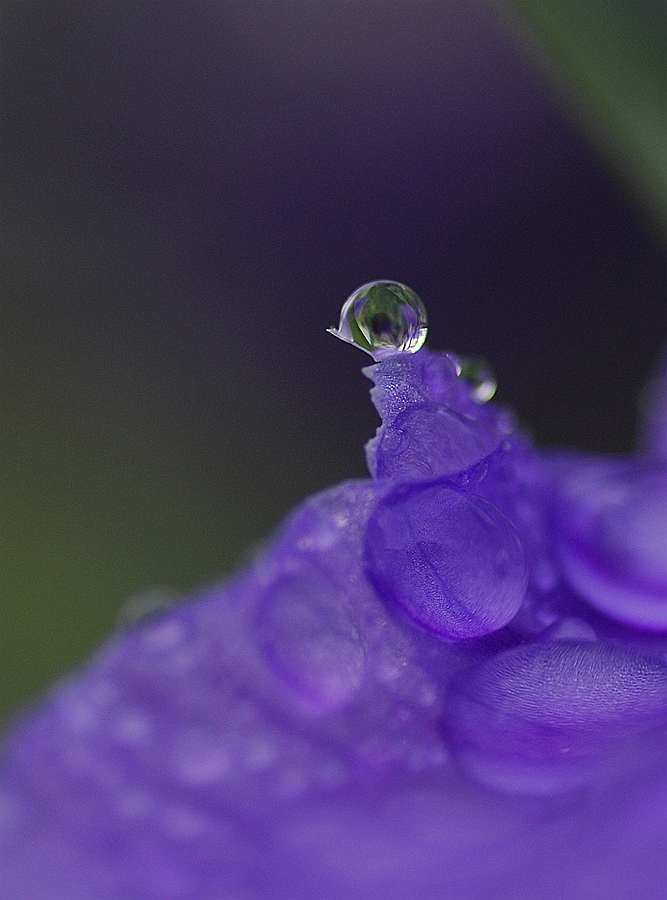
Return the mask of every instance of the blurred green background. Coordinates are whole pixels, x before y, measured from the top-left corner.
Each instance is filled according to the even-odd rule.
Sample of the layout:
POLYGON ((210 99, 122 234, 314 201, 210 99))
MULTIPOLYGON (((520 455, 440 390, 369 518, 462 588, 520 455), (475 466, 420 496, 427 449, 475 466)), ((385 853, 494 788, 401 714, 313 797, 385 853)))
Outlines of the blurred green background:
POLYGON ((222 576, 263 540, 296 502, 331 482, 365 475, 362 448, 375 426, 361 354, 325 335, 347 294, 370 278, 398 278, 418 291, 431 314, 431 347, 486 355, 499 372, 501 400, 514 404, 541 444, 571 444, 597 452, 631 450, 637 398, 665 336, 665 213, 664 4, 645 2, 519 2, 511 7, 472 2, 239 2, 2 2, 2 496, 0 714, 7 714, 82 660, 111 632, 124 600, 155 585, 182 593, 222 576))

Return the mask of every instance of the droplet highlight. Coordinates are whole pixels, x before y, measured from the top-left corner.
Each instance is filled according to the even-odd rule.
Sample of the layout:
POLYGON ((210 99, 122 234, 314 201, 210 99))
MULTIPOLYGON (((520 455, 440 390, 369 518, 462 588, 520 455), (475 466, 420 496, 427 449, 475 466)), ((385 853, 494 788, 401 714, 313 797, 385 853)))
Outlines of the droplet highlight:
POLYGON ((402 353, 415 353, 423 346, 427 335, 427 315, 424 305, 416 293, 405 285, 394 281, 379 280, 365 284, 351 294, 342 307, 338 328, 327 329, 335 336, 359 347, 372 356, 376 361, 402 353))

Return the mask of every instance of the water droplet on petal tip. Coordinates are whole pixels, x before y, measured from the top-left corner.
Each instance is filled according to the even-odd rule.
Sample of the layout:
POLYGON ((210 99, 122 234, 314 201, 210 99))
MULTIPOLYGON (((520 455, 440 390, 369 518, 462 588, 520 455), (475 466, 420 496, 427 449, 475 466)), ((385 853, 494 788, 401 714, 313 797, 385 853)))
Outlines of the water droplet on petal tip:
POLYGON ((354 344, 370 354, 376 361, 402 353, 416 353, 423 345, 427 335, 427 316, 425 308, 417 294, 405 285, 398 282, 382 280, 368 283, 355 290, 345 302, 342 308, 338 329, 329 327, 328 331, 344 341, 354 344))

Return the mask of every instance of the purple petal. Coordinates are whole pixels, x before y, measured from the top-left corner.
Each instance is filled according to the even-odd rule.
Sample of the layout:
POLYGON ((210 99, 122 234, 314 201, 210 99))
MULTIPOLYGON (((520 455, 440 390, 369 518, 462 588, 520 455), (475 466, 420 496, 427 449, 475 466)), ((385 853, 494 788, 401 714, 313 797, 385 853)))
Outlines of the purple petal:
POLYGON ((423 349, 416 354, 395 356, 362 370, 376 385, 371 391, 371 398, 383 421, 376 435, 365 447, 368 467, 372 477, 405 476, 412 478, 435 477, 465 468, 488 453, 514 430, 515 422, 510 412, 491 404, 481 405, 472 399, 473 389, 465 380, 457 377, 455 363, 449 354, 435 354, 423 349), (432 426, 437 432, 428 440, 428 428, 432 426), (408 454, 406 459, 399 459, 404 453, 408 454), (445 447, 438 447, 442 440, 445 447))
POLYGON ((667 631, 667 468, 623 462, 600 460, 574 464, 559 482, 559 505, 557 521, 558 546, 563 570, 572 587, 591 604, 613 618, 633 626, 658 631, 667 631))
POLYGON ((376 449, 376 477, 403 480, 431 479, 463 472, 476 465, 495 450, 501 441, 476 420, 435 404, 410 407, 399 414, 390 425, 384 428, 376 449))
POLYGON ((448 705, 447 729, 460 761, 473 776, 499 790, 524 793, 551 793, 578 786, 601 775, 601 756, 613 757, 618 764, 637 763, 645 749, 654 752, 665 740, 664 728, 656 741, 643 743, 641 737, 645 731, 653 732, 667 722, 667 666, 657 658, 603 644, 560 641, 519 647, 500 653, 472 670, 465 671, 455 682, 448 705))
POLYGON ((525 594, 527 576, 522 544, 513 526, 499 510, 482 499, 464 495, 445 484, 406 486, 397 489, 379 505, 369 522, 366 538, 366 557, 370 579, 381 595, 407 612, 415 622, 446 640, 464 640, 489 634, 507 625, 519 610, 525 594))
POLYGON ((385 421, 366 450, 374 480, 352 482, 318 495, 296 510, 262 554, 236 579, 168 609, 115 637, 86 668, 64 683, 9 735, 0 785, 1 895, 16 900, 254 897, 402 898, 412 896, 515 898, 663 896, 667 891, 666 640, 607 620, 562 585, 558 556, 578 551, 586 567, 586 579, 567 569, 571 584, 600 609, 609 597, 591 582, 592 562, 622 596, 616 617, 636 623, 638 585, 644 605, 664 583, 662 468, 654 464, 587 461, 535 453, 502 408, 476 405, 449 357, 422 352, 372 366, 373 397, 385 421))

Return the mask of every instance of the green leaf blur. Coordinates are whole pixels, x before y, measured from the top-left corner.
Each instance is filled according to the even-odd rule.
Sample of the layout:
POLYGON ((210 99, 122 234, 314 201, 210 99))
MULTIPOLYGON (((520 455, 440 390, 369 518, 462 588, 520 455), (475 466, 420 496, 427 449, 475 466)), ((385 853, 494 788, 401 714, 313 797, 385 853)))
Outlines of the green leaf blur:
POLYGON ((519 22, 527 26, 529 41, 534 42, 540 64, 549 67, 574 102, 574 107, 585 130, 602 144, 619 168, 630 180, 653 215, 667 222, 667 4, 662 0, 513 0, 511 5, 518 13, 519 22))

